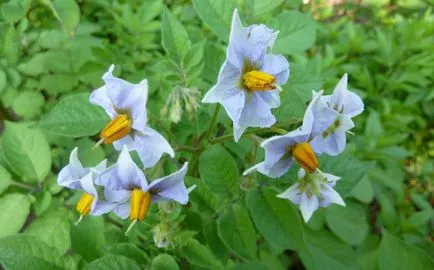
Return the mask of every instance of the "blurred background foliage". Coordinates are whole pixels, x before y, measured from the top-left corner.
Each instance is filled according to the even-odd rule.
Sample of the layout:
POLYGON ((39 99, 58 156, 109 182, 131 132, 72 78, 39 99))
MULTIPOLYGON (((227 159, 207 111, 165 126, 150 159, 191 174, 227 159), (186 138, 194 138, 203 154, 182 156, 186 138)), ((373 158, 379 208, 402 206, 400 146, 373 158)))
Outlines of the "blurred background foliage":
MULTIPOLYGON (((195 0, 189 1, 161 0, 1 0, 0 12, 0 208, 0 264, 7 269, 144 269, 216 269, 433 269, 434 241, 434 20, 432 0, 369 0, 364 1, 322 0, 303 1, 293 0, 195 0), (213 145, 199 156, 186 150, 198 148, 196 135, 206 130, 213 107, 200 105, 201 96, 214 84, 225 54, 232 12, 237 6, 245 23, 264 23, 280 32, 273 51, 287 55, 291 65, 291 74, 282 97, 282 107, 275 111, 281 127, 294 128, 301 118, 312 89, 331 92, 339 77, 348 72, 350 88, 363 97, 366 111, 356 119, 357 126, 343 157, 323 160, 325 168, 341 170, 343 178, 353 179, 354 186, 345 187, 347 208, 335 206, 319 210, 306 226, 302 225, 292 206, 274 197, 273 188, 255 189, 256 184, 268 185, 269 180, 262 176, 240 177, 241 171, 261 158, 254 140, 244 139, 238 145, 230 141, 213 145), (147 77, 150 85, 148 107, 151 125, 163 133, 179 151, 177 161, 190 160, 190 176, 187 182, 198 184, 188 208, 167 204, 152 208, 150 215, 131 237, 122 235, 126 225, 114 216, 88 217, 78 226, 71 226, 75 215, 73 208, 79 196, 56 185, 56 174, 68 161, 70 151, 76 145, 85 165, 94 165, 104 158, 113 160, 116 156, 112 147, 90 151, 96 137, 86 135, 98 133, 106 120, 99 110, 92 113, 95 117, 82 124, 78 111, 95 109, 86 104, 88 92, 102 85, 101 76, 112 63, 116 64, 116 74, 135 83, 147 77), (153 240, 171 242, 168 249, 157 249, 153 240), (302 240, 295 233, 301 230, 305 232, 302 240), (296 241, 304 241, 303 249, 296 241)), ((157 175, 173 171, 177 165, 163 160, 148 174, 157 175)), ((219 135, 228 134, 229 119, 221 112, 219 116, 219 135)), ((274 185, 282 188, 294 181, 295 169, 274 185)))

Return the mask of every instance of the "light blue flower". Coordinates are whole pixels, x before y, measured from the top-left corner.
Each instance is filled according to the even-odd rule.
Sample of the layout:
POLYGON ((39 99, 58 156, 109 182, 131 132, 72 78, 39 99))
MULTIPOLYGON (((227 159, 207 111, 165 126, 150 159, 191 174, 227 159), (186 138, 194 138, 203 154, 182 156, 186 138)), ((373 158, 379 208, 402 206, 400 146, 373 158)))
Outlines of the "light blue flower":
POLYGON ((98 193, 94 183, 99 176, 106 168, 106 159, 94 167, 88 168, 84 168, 78 157, 78 148, 74 148, 70 155, 69 164, 60 171, 57 180, 59 185, 72 189, 85 191, 77 205, 77 211, 81 213, 80 221, 83 216, 87 214, 96 215, 100 215, 108 212, 112 209, 111 205, 98 199, 98 193))
POLYGON ((315 120, 323 123, 321 126, 320 132, 313 134, 312 139, 310 143, 315 152, 319 154, 324 153, 333 156, 337 155, 345 150, 346 140, 346 133, 355 126, 351 118, 361 113, 364 109, 363 101, 358 95, 352 92, 347 89, 347 74, 345 74, 336 86, 332 95, 323 96, 318 106, 317 110, 325 111, 328 113, 313 113, 315 120))
POLYGON ((125 144, 130 152, 136 149, 145 168, 151 167, 156 164, 163 154, 167 153, 174 158, 174 152, 172 148, 165 138, 156 131, 147 125, 147 117, 146 106, 148 91, 148 83, 146 79, 137 84, 133 84, 113 76, 114 65, 112 65, 102 78, 106 84, 100 88, 93 91, 90 97, 90 102, 102 107, 112 120, 101 134, 102 140, 99 142, 112 143, 117 150, 121 150, 125 144))
MULTIPOLYGON (((275 178, 282 176, 292 165, 294 158, 294 147, 298 144, 304 144, 305 150, 309 152, 309 147, 305 144, 312 136, 312 130, 317 133, 323 126, 328 124, 319 121, 315 121, 315 114, 322 113, 324 106, 318 106, 323 91, 316 93, 314 91, 312 100, 306 110, 302 126, 295 130, 284 135, 274 136, 265 140, 261 143, 261 147, 265 149, 265 157, 264 161, 248 169, 244 173, 244 175, 257 171, 268 176, 268 177, 275 178)), ((316 167, 315 160, 309 160, 300 162, 310 165, 309 167, 316 167)), ((310 155, 315 155, 314 153, 310 153, 310 155)), ((305 159, 302 156, 301 159, 305 159)))
POLYGON ((159 202, 168 200, 172 200, 185 205, 188 201, 188 195, 189 191, 184 184, 184 178, 187 172, 188 167, 188 163, 185 163, 180 170, 168 176, 157 179, 153 181, 149 184, 143 172, 132 159, 125 145, 120 154, 117 162, 106 170, 97 180, 97 184, 104 186, 104 194, 107 201, 116 205, 112 211, 121 218, 126 219, 129 215, 131 220, 143 220, 151 203, 159 202), (135 207, 139 213, 131 213, 130 210, 134 211, 135 207), (135 197, 140 198, 137 202, 135 197))
POLYGON ((228 115, 233 122, 234 132, 234 138, 237 142, 247 127, 268 127, 274 124, 276 120, 270 109, 280 107, 280 103, 279 88, 288 80, 289 74, 289 65, 286 59, 281 55, 277 55, 268 53, 277 37, 278 33, 262 24, 260 25, 251 25, 247 27, 242 26, 237 10, 234 10, 231 29, 226 59, 222 66, 218 76, 217 83, 207 92, 202 101, 205 103, 220 103, 225 109, 228 115))
POLYGON ((301 168, 298 173, 298 182, 277 196, 277 197, 289 200, 300 207, 303 218, 305 222, 309 221, 315 211, 320 207, 326 207, 332 204, 337 204, 345 207, 345 203, 340 195, 333 188, 340 177, 325 173, 318 170, 311 174, 307 173, 301 168))

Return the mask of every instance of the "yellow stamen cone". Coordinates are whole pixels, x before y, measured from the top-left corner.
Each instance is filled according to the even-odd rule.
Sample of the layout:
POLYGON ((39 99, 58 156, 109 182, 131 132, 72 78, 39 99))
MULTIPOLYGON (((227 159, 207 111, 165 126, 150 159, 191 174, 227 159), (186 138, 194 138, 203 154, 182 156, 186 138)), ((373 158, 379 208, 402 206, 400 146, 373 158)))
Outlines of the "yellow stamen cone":
POLYGON ((151 197, 150 193, 146 192, 144 192, 141 190, 136 188, 132 191, 131 195, 130 208, 130 220, 136 220, 142 221, 146 215, 150 206, 151 201, 151 197))
POLYGON ((104 144, 109 144, 117 140, 122 138, 130 133, 132 128, 132 122, 128 115, 126 114, 119 114, 109 122, 109 124, 104 128, 100 134, 101 139, 99 142, 100 144, 102 139, 102 142, 103 140, 104 144))
POLYGON ((319 167, 319 163, 316 156, 308 142, 304 142, 302 143, 296 144, 292 149, 292 154, 295 159, 307 172, 312 173, 319 167))
POLYGON ((248 90, 253 91, 261 91, 272 90, 276 89, 276 78, 273 76, 264 72, 256 70, 252 70, 243 74, 242 79, 244 85, 248 90))
POLYGON ((76 206, 76 210, 79 212, 80 216, 80 217, 75 224, 77 225, 81 222, 82 218, 90 212, 93 200, 94 200, 94 197, 91 195, 85 192, 84 192, 80 198, 76 206))
POLYGON ((130 212, 129 217, 132 222, 129 226, 125 234, 125 235, 129 235, 128 234, 136 223, 138 221, 143 221, 149 209, 151 202, 151 195, 149 192, 145 192, 140 189, 137 188, 132 191, 130 201, 130 212))

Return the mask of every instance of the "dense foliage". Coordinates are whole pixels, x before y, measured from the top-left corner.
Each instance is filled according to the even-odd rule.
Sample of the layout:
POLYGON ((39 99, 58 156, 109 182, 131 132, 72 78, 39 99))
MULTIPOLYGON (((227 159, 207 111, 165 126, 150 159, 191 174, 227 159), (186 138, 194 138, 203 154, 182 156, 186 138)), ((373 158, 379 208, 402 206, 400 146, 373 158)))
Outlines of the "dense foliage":
POLYGON ((393 1, 335 1, 263 0, 194 0, 190 1, 132 0, 4 0, 0 7, 0 264, 5 269, 335 269, 434 269, 434 195, 434 18, 431 0, 393 1), (106 157, 111 164, 117 160, 118 153, 110 144, 91 150, 109 119, 102 109, 89 103, 89 92, 103 85, 101 78, 112 63, 116 65, 116 75, 136 84, 144 78, 149 80, 148 117, 150 126, 164 135, 177 152, 174 160, 166 155, 152 168, 144 172, 153 179, 175 172, 184 162, 189 161, 187 186, 196 185, 186 206, 168 202, 152 205, 148 215, 127 237, 124 233, 129 224, 113 214, 98 217, 86 216, 77 227, 73 223, 78 217, 74 208, 81 194, 57 185, 57 174, 68 163, 71 150, 77 146, 80 158, 86 166, 94 166, 106 157), (308 223, 304 223, 296 206, 275 196, 296 181, 298 164, 282 177, 273 180, 259 173, 243 176, 242 172, 265 158, 260 142, 282 129, 289 131, 299 126, 313 90, 323 90, 329 94, 344 72, 349 74, 349 88, 363 98, 365 111, 354 119, 356 126, 343 154, 333 157, 321 155, 321 170, 343 177, 335 187, 346 201, 346 207, 336 205, 318 209, 308 223), (237 7, 244 24, 263 23, 280 32, 272 51, 284 55, 289 60, 291 73, 281 96, 281 106, 273 111, 278 121, 271 129, 249 129, 237 144, 233 140, 232 123, 223 109, 217 114, 216 126, 211 126, 215 105, 201 103, 202 96, 214 85, 225 56, 232 14, 237 7))

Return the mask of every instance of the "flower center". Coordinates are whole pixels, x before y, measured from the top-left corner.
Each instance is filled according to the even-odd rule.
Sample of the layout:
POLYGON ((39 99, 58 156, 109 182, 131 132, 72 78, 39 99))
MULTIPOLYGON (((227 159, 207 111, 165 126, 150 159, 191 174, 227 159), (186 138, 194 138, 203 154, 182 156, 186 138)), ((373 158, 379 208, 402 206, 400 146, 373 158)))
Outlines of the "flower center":
POLYGON ((76 206, 76 210, 81 214, 79 215, 87 215, 90 211, 92 203, 94 199, 95 198, 91 195, 85 192, 81 195, 81 196, 76 206))
POLYGON ((130 118, 127 114, 119 114, 109 122, 107 126, 104 128, 100 134, 100 137, 104 144, 109 144, 115 141, 120 139, 129 134, 132 128, 132 122, 130 118))
POLYGON ((144 192, 140 189, 136 188, 132 191, 130 203, 130 212, 129 217, 131 221, 137 220, 142 221, 146 215, 150 206, 151 202, 151 194, 148 192, 144 192))
POLYGON ((261 91, 272 90, 276 89, 276 78, 273 76, 267 73, 261 71, 255 70, 250 70, 252 71, 245 72, 242 76, 242 81, 243 85, 247 90, 252 91, 261 91))
POLYGON ((327 130, 322 133, 323 138, 327 138, 327 137, 335 132, 337 128, 339 128, 341 126, 341 122, 339 118, 336 118, 335 122, 332 123, 327 129, 327 130))
POLYGON ((307 172, 312 173, 319 167, 319 163, 316 156, 308 142, 304 142, 295 145, 291 148, 292 154, 295 159, 307 172))

